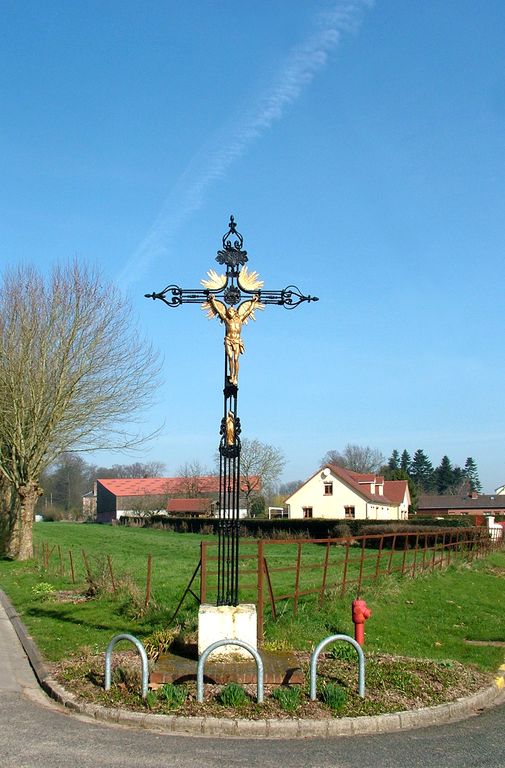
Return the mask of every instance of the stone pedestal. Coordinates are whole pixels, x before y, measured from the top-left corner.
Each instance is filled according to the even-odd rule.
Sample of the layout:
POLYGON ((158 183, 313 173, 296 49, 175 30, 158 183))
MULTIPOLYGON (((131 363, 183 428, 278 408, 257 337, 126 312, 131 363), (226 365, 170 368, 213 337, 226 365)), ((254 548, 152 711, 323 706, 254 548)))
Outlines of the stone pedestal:
MULTIPOLYGON (((256 606, 252 604, 241 604, 237 606, 218 606, 203 604, 199 608, 198 627, 198 652, 200 656, 213 642, 225 639, 234 639, 244 641, 257 650, 257 619, 256 606)), ((238 646, 229 645, 219 648, 210 655, 209 659, 216 661, 220 660, 227 661, 235 659, 252 659, 251 654, 246 650, 238 646)))

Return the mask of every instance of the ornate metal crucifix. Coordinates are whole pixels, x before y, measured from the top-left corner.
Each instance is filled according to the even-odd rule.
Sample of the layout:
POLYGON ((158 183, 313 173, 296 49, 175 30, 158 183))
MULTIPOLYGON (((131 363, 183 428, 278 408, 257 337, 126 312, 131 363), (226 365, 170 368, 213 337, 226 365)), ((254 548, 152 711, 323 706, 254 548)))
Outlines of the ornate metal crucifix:
POLYGON ((159 293, 145 294, 146 298, 159 299, 170 307, 177 307, 183 304, 200 303, 210 318, 218 317, 225 327, 224 412, 221 420, 219 453, 220 459, 220 475, 218 509, 218 584, 217 605, 238 605, 238 579, 239 515, 241 486, 240 477, 241 428, 237 410, 239 359, 245 350, 241 334, 242 326, 267 304, 276 304, 292 310, 303 302, 318 301, 317 297, 303 295, 296 286, 290 285, 281 290, 263 290, 263 283, 256 272, 249 272, 246 266, 248 259, 246 251, 242 249, 243 237, 237 232, 234 217, 230 216, 229 231, 222 238, 222 249, 217 252, 216 261, 227 268, 223 275, 210 270, 202 283, 203 289, 183 289, 176 285, 169 285, 159 293))

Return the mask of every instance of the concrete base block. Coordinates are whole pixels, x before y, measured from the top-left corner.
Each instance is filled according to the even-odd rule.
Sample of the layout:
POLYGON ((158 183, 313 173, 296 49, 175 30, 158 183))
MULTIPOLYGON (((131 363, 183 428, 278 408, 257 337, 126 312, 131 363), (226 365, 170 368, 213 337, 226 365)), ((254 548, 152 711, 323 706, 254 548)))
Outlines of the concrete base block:
MULTIPOLYGON (((203 604, 199 608, 198 627, 198 652, 200 656, 212 643, 225 639, 234 640, 240 640, 247 643, 257 650, 257 619, 256 606, 252 604, 241 604, 237 606, 218 606, 203 604)), ((238 646, 229 645, 216 649, 208 658, 213 660, 252 659, 251 654, 246 650, 238 646)))

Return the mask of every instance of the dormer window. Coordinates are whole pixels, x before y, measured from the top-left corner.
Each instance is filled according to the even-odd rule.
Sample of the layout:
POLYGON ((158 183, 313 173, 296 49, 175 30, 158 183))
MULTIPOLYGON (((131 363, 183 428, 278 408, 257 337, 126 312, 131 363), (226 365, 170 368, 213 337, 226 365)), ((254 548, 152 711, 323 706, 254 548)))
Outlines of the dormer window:
POLYGON ((327 482, 324 482, 324 494, 325 496, 329 496, 333 495, 333 482, 329 481, 325 481, 327 482))

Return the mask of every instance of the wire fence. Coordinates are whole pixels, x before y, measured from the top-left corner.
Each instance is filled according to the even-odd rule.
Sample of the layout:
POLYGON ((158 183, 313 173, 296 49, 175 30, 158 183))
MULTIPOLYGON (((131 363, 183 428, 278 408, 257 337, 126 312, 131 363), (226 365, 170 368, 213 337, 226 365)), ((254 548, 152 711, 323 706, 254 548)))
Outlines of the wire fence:
MULTIPOLYGON (((392 532, 352 537, 316 539, 241 539, 239 558, 239 602, 256 603, 258 620, 258 638, 263 639, 265 618, 276 620, 281 610, 296 616, 302 600, 310 600, 318 607, 325 601, 351 594, 353 598, 359 598, 365 585, 376 583, 382 578, 393 575, 410 578, 447 567, 452 563, 471 561, 505 545, 503 530, 488 530, 484 527, 452 528, 411 532, 392 532)), ((34 557, 40 569, 70 580, 72 586, 85 584, 89 592, 97 591, 105 584, 111 593, 120 593, 125 577, 110 555, 90 556, 84 548, 77 551, 42 542, 34 547, 34 557)), ((216 541, 200 541, 200 558, 186 587, 172 603, 172 610, 180 596, 171 621, 175 618, 188 593, 199 603, 211 603, 216 601, 218 554, 216 541)), ((154 560, 151 554, 145 554, 145 569, 136 569, 136 580, 143 609, 151 606, 153 581, 167 566, 166 562, 154 560)))
MULTIPOLYGON (((97 592, 105 587, 116 596, 123 586, 123 574, 115 567, 111 554, 91 557, 86 550, 82 549, 77 553, 71 549, 65 549, 57 544, 51 545, 45 541, 34 545, 34 558, 39 568, 46 572, 53 572, 61 578, 68 578, 73 586, 80 585, 84 582, 89 593, 97 592)), ((152 595, 153 560, 152 554, 146 554, 146 562, 145 579, 141 587, 143 591, 142 599, 144 610, 150 607, 152 595)))
MULTIPOLYGON (((424 573, 440 570, 457 561, 471 561, 503 545, 503 536, 489 532, 483 527, 441 529, 434 531, 403 532, 328 539, 245 540, 241 542, 239 569, 240 575, 240 601, 256 603, 258 616, 258 636, 262 639, 266 612, 275 620, 281 605, 296 617, 301 599, 313 599, 319 605, 336 594, 342 597, 348 592, 358 599, 364 586, 387 576, 415 577, 424 573)), ((216 592, 217 574, 217 551, 214 542, 201 542, 200 602, 212 602, 216 592)))

